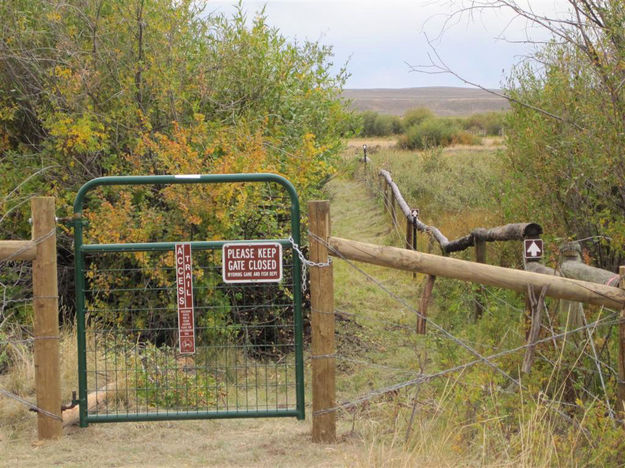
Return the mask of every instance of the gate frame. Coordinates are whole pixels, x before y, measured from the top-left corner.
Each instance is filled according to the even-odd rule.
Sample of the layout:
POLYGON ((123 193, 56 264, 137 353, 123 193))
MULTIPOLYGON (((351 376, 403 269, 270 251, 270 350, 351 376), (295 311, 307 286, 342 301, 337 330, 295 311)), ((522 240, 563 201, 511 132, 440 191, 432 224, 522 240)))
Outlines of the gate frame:
POLYGON ((203 419, 248 418, 263 417, 296 417, 299 421, 305 418, 303 352, 302 290, 301 279, 301 263, 295 247, 300 245, 300 208, 296 189, 290 181, 280 175, 269 173, 243 173, 239 174, 214 174, 127 176, 109 176, 92 179, 83 185, 77 193, 74 203, 74 255, 78 360, 79 404, 80 427, 87 427, 89 422, 116 422, 203 419), (220 249, 225 243, 262 242, 278 242, 284 247, 290 247, 293 253, 293 285, 295 349, 296 408, 292 410, 250 411, 212 411, 176 413, 143 413, 120 415, 87 415, 87 372, 86 351, 84 253, 103 252, 173 251, 176 242, 129 243, 123 244, 83 244, 83 206, 86 195, 92 189, 102 186, 199 184, 238 183, 244 182, 274 182, 286 189, 291 201, 290 217, 292 242, 288 239, 229 240, 217 241, 190 241, 192 249, 207 250, 220 249))

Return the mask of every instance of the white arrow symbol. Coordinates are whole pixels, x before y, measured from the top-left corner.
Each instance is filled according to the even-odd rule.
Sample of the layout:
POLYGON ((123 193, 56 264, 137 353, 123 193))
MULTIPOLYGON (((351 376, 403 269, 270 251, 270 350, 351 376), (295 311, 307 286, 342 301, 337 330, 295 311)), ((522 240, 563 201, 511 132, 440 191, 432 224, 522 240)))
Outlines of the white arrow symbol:
POLYGON ((532 257, 537 257, 541 252, 541 250, 535 242, 532 242, 530 246, 527 249, 527 253, 532 257))

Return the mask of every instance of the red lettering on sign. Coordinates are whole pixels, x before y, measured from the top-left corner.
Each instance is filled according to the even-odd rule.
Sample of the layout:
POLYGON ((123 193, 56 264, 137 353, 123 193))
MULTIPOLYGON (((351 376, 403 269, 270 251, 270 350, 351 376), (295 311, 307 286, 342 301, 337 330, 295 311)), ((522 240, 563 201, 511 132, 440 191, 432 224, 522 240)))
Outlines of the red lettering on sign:
POLYGON ((187 243, 175 245, 176 273, 177 294, 178 316, 179 344, 179 352, 182 354, 191 354, 195 353, 195 338, 192 279, 191 245, 187 243))

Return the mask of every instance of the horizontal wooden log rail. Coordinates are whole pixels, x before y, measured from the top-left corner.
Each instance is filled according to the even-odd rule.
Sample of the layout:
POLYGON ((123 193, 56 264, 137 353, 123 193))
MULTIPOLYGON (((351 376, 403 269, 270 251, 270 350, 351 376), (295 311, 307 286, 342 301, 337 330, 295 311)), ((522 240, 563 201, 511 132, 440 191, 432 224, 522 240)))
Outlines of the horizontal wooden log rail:
POLYGON ((391 189, 393 196, 401 211, 410 224, 414 224, 419 231, 428 233, 437 241, 443 253, 448 253, 466 250, 468 248, 474 246, 479 242, 485 242, 519 240, 539 237, 543 231, 541 225, 534 223, 515 223, 488 229, 482 228, 477 228, 467 235, 451 241, 435 226, 429 226, 413 215, 413 211, 409 206, 403 197, 397 185, 392 179, 391 174, 385 170, 380 170, 379 175, 391 189))
POLYGON ((560 276, 600 284, 618 287, 619 281, 619 275, 613 272, 588 265, 582 262, 581 255, 581 246, 576 242, 571 242, 560 246, 560 250, 562 254, 558 268, 556 269, 543 265, 537 262, 526 262, 525 270, 555 276, 560 276), (575 250, 570 250, 572 246, 575 250))
POLYGON ((625 307, 625 290, 615 287, 562 277, 477 263, 393 247, 382 246, 334 237, 330 237, 328 241, 331 255, 392 268, 423 273, 509 289, 525 293, 528 285, 540 289, 547 287, 547 296, 619 309, 625 307))
POLYGON ((0 261, 8 260, 23 261, 31 261, 35 259, 37 248, 36 243, 32 241, 12 240, 0 240, 0 261))

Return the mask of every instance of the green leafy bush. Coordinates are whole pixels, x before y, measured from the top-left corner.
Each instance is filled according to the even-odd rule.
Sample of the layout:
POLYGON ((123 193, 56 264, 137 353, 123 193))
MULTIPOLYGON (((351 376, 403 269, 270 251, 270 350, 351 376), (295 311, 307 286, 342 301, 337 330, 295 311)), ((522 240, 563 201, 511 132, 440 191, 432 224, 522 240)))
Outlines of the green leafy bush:
MULTIPOLYGON (((115 1, 84 0, 78 9, 72 2, 52 2, 44 0, 19 0, 0 3, 3 26, 0 37, 4 52, 0 58, 0 204, 4 222, 0 226, 0 238, 29 238, 30 232, 27 198, 34 193, 57 197, 57 215, 70 216, 74 197, 81 184, 98 176, 198 173, 276 172, 285 176, 296 186, 302 202, 317 195, 324 182, 333 174, 343 138, 353 128, 351 115, 340 95, 347 73, 330 71, 332 48, 315 42, 290 42, 268 23, 263 11, 250 18, 240 5, 231 17, 203 12, 199 3, 191 0, 115 1)), ((192 193, 169 187, 122 192, 104 189, 88 198, 84 216, 92 220, 84 235, 94 243, 207 239, 275 236, 258 206, 273 198, 268 188, 248 187, 235 191, 223 186, 204 187, 192 193)), ((72 248, 68 230, 59 234, 59 267, 72 266, 72 248)), ((71 275, 64 275, 59 286, 65 304, 73 305, 71 275)), ((130 259, 124 268, 145 267, 139 257, 130 259)), ((29 285, 22 279, 16 288, 28 291, 29 285)), ((160 285, 163 279, 153 275, 150 279, 160 285)), ((130 286, 131 278, 121 278, 130 286)))
POLYGON ((486 113, 482 113, 474 114, 468 117, 464 118, 461 122, 463 129, 471 132, 477 134, 493 136, 498 136, 502 135, 505 123, 506 113, 502 112, 488 112, 486 113))
POLYGON ((403 130, 403 125, 401 119, 397 116, 382 114, 372 111, 364 111, 361 115, 363 125, 360 135, 364 137, 385 136, 400 134, 403 130))
POLYGON ((435 117, 432 111, 424 107, 420 107, 408 110, 404 115, 402 120, 403 124, 406 129, 419 124, 426 120, 435 118, 435 117))
POLYGON ((149 406, 163 408, 200 408, 204 409, 214 407, 222 393, 221 386, 213 375, 209 374, 204 368, 191 365, 183 360, 177 361, 173 350, 166 348, 158 348, 149 344, 138 359, 135 359, 131 368, 134 380, 130 383, 135 386, 138 403, 142 402, 149 406))
POLYGON ((440 146, 443 147, 455 144, 475 144, 479 143, 479 138, 460 128, 456 122, 450 119, 434 118, 430 118, 410 127, 406 130, 405 134, 400 137, 398 144, 402 149, 423 149, 440 146))

